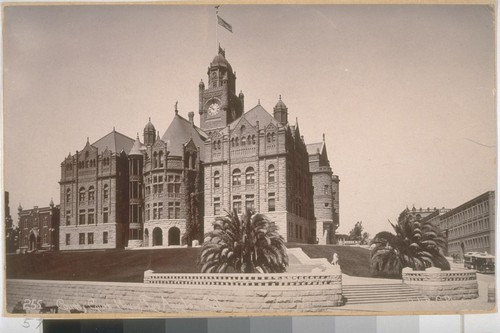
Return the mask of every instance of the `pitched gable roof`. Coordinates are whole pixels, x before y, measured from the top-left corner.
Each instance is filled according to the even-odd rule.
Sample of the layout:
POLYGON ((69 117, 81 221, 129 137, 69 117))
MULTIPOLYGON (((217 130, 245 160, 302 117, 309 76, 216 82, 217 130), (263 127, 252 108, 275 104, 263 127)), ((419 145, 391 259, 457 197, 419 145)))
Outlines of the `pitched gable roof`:
POLYGON ((195 145, 200 148, 200 159, 204 161, 204 141, 206 140, 207 136, 202 130, 195 126, 189 121, 178 114, 176 114, 169 126, 161 138, 161 140, 167 143, 167 148, 172 156, 182 156, 183 152, 183 145, 187 143, 192 138, 195 145))
POLYGON ((100 153, 107 149, 114 153, 119 153, 123 150, 128 155, 133 145, 135 140, 118 132, 113 129, 113 131, 103 137, 92 144, 93 147, 97 148, 100 153))
MULTIPOLYGON (((259 127, 264 128, 271 123, 277 126, 279 124, 268 111, 267 111, 259 104, 242 115, 242 117, 246 119, 252 126, 256 126, 257 120, 259 123, 259 127)), ((239 118, 230 124, 230 129, 233 130, 238 123, 240 119, 239 118)))

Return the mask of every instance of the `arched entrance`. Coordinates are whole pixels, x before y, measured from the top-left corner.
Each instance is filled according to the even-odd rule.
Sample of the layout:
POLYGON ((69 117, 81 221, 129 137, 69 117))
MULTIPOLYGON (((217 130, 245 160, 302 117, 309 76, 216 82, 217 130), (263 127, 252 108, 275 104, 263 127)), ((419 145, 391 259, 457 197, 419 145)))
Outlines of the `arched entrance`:
POLYGON ((175 227, 173 227, 169 229, 168 236, 168 244, 169 246, 176 245, 180 245, 180 232, 179 228, 175 227))
POLYGON ((153 229, 153 246, 159 246, 163 245, 163 237, 161 228, 157 227, 153 229))
POLYGON ((148 229, 145 229, 144 234, 143 246, 146 247, 150 246, 149 245, 149 233, 148 229))
POLYGON ((29 240, 29 251, 35 251, 39 249, 41 245, 41 240, 39 236, 37 231, 32 230, 30 233, 29 240))

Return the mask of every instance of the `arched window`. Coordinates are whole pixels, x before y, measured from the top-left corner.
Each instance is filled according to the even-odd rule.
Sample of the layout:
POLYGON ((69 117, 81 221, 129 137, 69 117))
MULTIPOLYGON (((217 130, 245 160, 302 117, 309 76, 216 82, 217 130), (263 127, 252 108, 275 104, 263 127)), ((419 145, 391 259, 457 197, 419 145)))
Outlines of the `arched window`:
POLYGON ((158 156, 157 152, 154 152, 153 155, 153 168, 157 168, 157 160, 158 156))
POLYGON ((241 173, 240 169, 234 169, 232 175, 233 180, 232 182, 233 186, 236 185, 241 185, 241 173))
POLYGON ((273 132, 271 138, 272 136, 272 142, 275 142, 276 140, 276 134, 274 133, 273 132))
POLYGON ((239 139, 237 138, 235 138, 235 146, 239 146, 239 139))
POLYGON ((267 143, 271 143, 271 133, 267 133, 267 143))
POLYGON ((66 191, 66 201, 68 204, 71 200, 71 190, 69 187, 66 191))
POLYGON ((221 142, 219 139, 217 142, 217 149, 221 149, 221 142))
POLYGON ((247 143, 248 145, 253 144, 252 141, 252 137, 249 135, 247 138, 247 143))
POLYGON ((256 139, 255 135, 252 135, 252 144, 256 144, 256 139))
POLYGON ((106 199, 104 200, 108 199, 109 195, 109 187, 106 183, 103 188, 103 199, 106 199))
POLYGON ((159 159, 158 163, 160 168, 162 168, 164 166, 163 163, 163 151, 160 151, 158 157, 158 161, 159 159))
POLYGON ((83 187, 82 186, 79 190, 79 201, 81 202, 85 201, 85 188, 83 187))
POLYGON ((220 187, 220 175, 219 171, 215 171, 214 174, 214 187, 216 188, 220 187))
POLYGON ((275 181, 275 169, 274 165, 270 164, 268 168, 268 183, 274 183, 275 181))
POLYGON ((241 146, 245 146, 246 144, 246 138, 243 136, 241 139, 241 146))
POLYGON ((255 173, 253 168, 252 167, 248 167, 246 170, 245 175, 245 181, 246 185, 250 185, 255 183, 255 173))
POLYGON ((89 193, 88 196, 88 200, 90 201, 94 201, 95 199, 95 190, 93 186, 90 186, 88 192, 89 193))
POLYGON ((231 138, 231 147, 234 147, 235 143, 234 142, 234 138, 231 138))
POLYGON ((215 140, 213 143, 213 150, 216 150, 217 148, 217 143, 215 140))

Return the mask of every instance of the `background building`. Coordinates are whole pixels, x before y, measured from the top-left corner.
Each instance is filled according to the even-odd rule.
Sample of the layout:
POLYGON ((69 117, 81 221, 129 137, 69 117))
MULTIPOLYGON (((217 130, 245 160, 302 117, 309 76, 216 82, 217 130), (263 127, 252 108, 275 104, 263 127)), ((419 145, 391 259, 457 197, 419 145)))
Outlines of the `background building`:
POLYGON ((495 231, 496 227, 495 212, 495 191, 489 191, 451 210, 445 214, 440 216, 440 228, 447 234, 448 246, 448 255, 453 255, 462 258, 464 253, 471 252, 485 252, 495 255, 495 231))
POLYGON ((52 251, 53 250, 57 250, 59 246, 59 213, 60 211, 59 206, 55 206, 51 199, 50 206, 40 208, 36 206, 32 209, 23 210, 19 204, 18 213, 19 219, 18 223, 19 231, 19 247, 22 252, 44 250, 52 251))

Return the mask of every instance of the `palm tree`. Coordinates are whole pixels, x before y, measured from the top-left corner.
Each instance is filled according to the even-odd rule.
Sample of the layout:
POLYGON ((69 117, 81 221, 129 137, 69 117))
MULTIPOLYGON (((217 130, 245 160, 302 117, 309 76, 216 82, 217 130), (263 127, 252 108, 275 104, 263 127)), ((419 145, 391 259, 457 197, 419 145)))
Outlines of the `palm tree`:
POLYGON ((278 232, 278 227, 265 216, 261 214, 255 214, 249 210, 240 219, 235 212, 229 213, 225 216, 217 218, 213 224, 214 230, 206 233, 200 256, 201 271, 205 273, 222 273, 228 270, 243 273, 280 273, 285 271, 288 264, 288 258, 283 238, 278 232))
POLYGON ((389 221, 395 232, 395 234, 385 231, 378 233, 370 243, 374 246, 371 253, 371 267, 374 272, 379 273, 383 272, 392 275, 401 275, 402 268, 406 267, 410 267, 416 270, 423 270, 428 267, 436 267, 446 270, 450 269, 449 263, 443 254, 446 246, 446 240, 439 230, 432 224, 428 222, 422 222, 418 219, 414 219, 409 215, 402 214, 395 225, 389 221))

